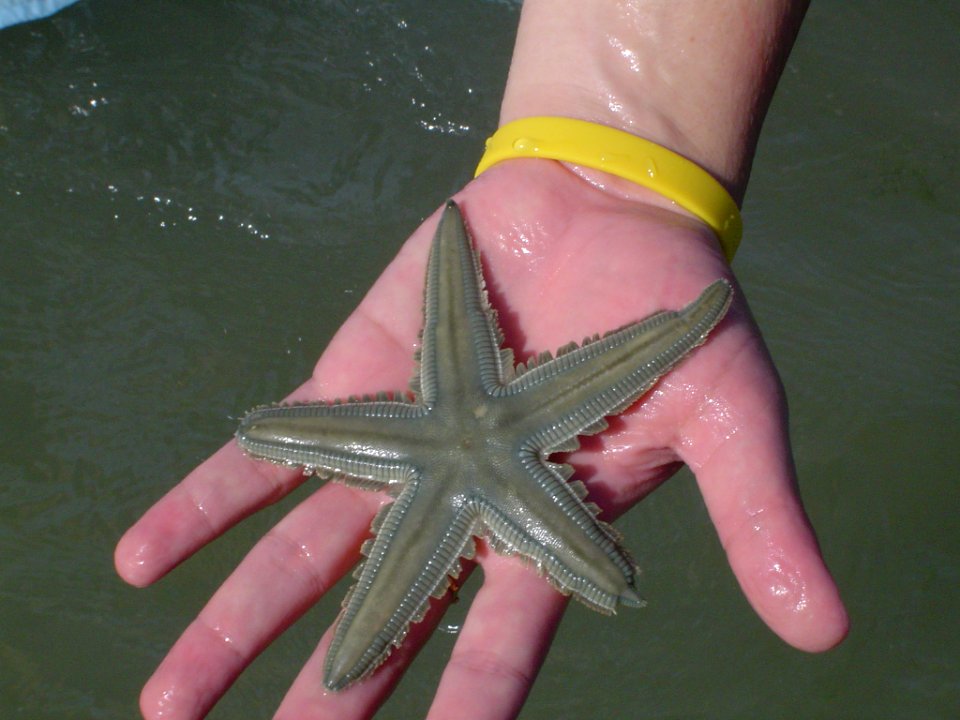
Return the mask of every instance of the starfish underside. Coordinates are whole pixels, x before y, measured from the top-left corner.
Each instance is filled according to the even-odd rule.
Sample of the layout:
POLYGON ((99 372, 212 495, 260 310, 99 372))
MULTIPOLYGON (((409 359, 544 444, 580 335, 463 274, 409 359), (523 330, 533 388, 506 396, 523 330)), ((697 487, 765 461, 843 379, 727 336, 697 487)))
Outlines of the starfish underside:
POLYGON ((571 481, 572 467, 549 461, 549 454, 576 449, 578 437, 606 429, 605 417, 619 414, 643 395, 659 378, 703 342, 728 309, 732 290, 724 279, 710 284, 699 298, 680 311, 661 312, 609 334, 564 346, 553 359, 548 352, 516 367, 489 303, 480 266, 455 202, 446 207, 432 244, 426 276, 423 330, 411 395, 380 393, 376 397, 334 402, 259 408, 244 416, 236 436, 241 447, 254 457, 296 466, 361 488, 387 491, 395 497, 374 519, 355 584, 346 597, 325 665, 325 686, 336 691, 369 674, 403 641, 411 624, 423 618, 431 597, 441 597, 460 571, 460 559, 472 557, 475 537, 483 537, 496 552, 527 558, 559 590, 602 612, 613 612, 618 604, 640 605, 636 589, 638 569, 613 528, 600 520, 582 482, 571 481))

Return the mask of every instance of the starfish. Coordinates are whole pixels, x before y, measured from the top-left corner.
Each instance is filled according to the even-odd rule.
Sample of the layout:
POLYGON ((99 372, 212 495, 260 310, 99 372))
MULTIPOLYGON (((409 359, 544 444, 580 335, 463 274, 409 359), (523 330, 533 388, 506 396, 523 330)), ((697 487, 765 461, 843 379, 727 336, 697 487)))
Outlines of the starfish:
POLYGON ((336 691, 370 674, 404 639, 411 624, 423 619, 431 597, 442 597, 461 570, 460 559, 473 557, 477 536, 501 554, 519 555, 533 564, 558 589, 603 612, 614 612, 617 605, 641 606, 635 583, 639 570, 614 529, 597 518, 598 508, 585 500, 586 490, 569 465, 549 461, 549 454, 576 449, 579 435, 592 435, 608 427, 605 418, 623 412, 705 339, 726 312, 733 291, 725 280, 714 281, 696 301, 679 311, 663 311, 609 334, 569 345, 516 366, 488 299, 480 264, 456 203, 446 205, 431 247, 425 283, 424 320, 411 393, 385 393, 342 401, 261 407, 245 415, 236 434, 240 447, 253 457, 290 465, 365 489, 384 490, 396 498, 377 513, 361 553, 366 557, 353 576, 358 580, 346 597, 325 662, 324 684, 336 691))

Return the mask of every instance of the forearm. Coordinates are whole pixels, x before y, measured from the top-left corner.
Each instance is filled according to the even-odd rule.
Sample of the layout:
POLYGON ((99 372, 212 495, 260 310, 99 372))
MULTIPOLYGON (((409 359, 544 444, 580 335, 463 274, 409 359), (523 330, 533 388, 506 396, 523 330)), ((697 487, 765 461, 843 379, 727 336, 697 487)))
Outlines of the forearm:
POLYGON ((501 123, 536 115, 557 115, 588 120, 623 129, 671 149, 701 165, 723 183, 738 202, 742 199, 762 120, 805 11, 806 0, 525 0, 501 112, 501 123))

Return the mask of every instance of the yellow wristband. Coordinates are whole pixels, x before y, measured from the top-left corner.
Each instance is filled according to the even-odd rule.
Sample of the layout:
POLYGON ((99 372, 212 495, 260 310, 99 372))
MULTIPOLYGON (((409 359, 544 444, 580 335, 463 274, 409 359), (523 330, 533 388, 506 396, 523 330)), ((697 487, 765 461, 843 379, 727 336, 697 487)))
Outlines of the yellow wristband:
POLYGON ((586 121, 559 117, 531 117, 514 121, 501 127, 487 140, 484 154, 475 172, 476 177, 496 163, 517 157, 536 157, 561 161, 600 170, 644 186, 666 197, 702 220, 716 233, 728 262, 732 260, 742 237, 742 221, 739 209, 729 193, 707 172, 691 161, 657 144, 623 131, 586 121))

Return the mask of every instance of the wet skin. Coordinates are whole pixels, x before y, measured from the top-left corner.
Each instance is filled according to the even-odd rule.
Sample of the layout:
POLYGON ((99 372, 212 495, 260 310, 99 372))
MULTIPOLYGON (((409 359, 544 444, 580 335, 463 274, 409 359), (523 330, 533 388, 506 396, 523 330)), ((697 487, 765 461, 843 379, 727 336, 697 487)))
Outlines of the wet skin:
POLYGON ((447 205, 433 241, 427 270, 422 336, 411 394, 381 393, 374 398, 258 408, 243 418, 236 439, 250 456, 293 466, 363 488, 387 491, 396 498, 372 521, 373 538, 363 545, 365 560, 356 573, 357 582, 347 597, 325 662, 325 686, 339 691, 377 668, 427 610, 430 597, 441 597, 460 571, 460 558, 473 556, 474 537, 482 537, 498 552, 528 558, 557 588, 598 610, 612 613, 618 604, 641 605, 636 589, 637 568, 614 529, 599 519, 582 483, 571 479, 572 467, 549 461, 548 455, 577 448, 577 436, 594 434, 606 428, 605 417, 616 415, 634 403, 661 377, 704 341, 728 309, 733 291, 724 279, 708 285, 699 298, 680 311, 661 312, 616 331, 561 348, 554 359, 547 353, 515 367, 512 350, 504 349, 495 311, 489 305, 480 266, 456 203, 447 205))

